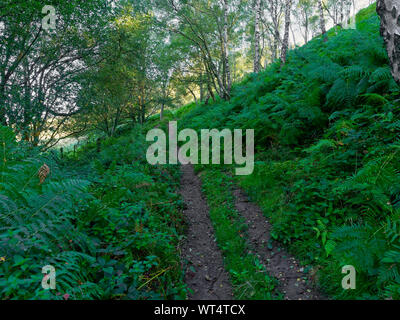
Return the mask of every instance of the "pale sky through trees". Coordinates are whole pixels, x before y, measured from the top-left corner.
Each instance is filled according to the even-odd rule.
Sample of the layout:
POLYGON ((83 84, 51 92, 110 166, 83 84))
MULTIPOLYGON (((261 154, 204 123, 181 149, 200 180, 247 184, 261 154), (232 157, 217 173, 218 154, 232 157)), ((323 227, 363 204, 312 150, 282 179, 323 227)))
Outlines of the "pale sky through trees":
MULTIPOLYGON (((355 5, 355 9, 354 12, 357 13, 362 9, 367 7, 371 4, 375 2, 374 0, 354 0, 355 5)), ((299 45, 303 45, 304 43, 299 27, 295 21, 292 22, 292 27, 294 31, 296 39, 296 44, 299 45)), ((333 25, 332 21, 329 17, 325 11, 325 17, 326 25, 328 29, 332 27, 333 25)), ((290 40, 292 46, 293 44, 293 36, 291 33, 290 40)), ((353 13, 353 8, 352 11, 353 13)))

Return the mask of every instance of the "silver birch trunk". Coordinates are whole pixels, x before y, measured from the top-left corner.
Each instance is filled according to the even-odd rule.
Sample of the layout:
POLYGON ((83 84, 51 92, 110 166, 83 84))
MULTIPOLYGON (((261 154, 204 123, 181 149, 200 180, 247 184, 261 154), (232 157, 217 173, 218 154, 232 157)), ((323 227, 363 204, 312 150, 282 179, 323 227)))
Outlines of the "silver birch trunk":
POLYGON ((225 62, 224 67, 225 67, 226 91, 226 97, 229 101, 230 97, 231 87, 232 83, 231 76, 229 61, 229 57, 228 36, 228 0, 223 0, 224 23, 223 30, 223 36, 224 58, 225 62))
POLYGON ((324 15, 323 9, 322 0, 318 0, 318 6, 320 18, 320 23, 321 33, 324 37, 326 34, 326 29, 324 15))
POLYGON ((284 36, 282 45, 281 56, 282 63, 286 63, 287 53, 289 45, 289 35, 291 20, 291 9, 293 2, 293 0, 286 0, 285 11, 285 25, 284 36))
POLYGON ((260 31, 261 11, 261 0, 256 0, 255 9, 255 26, 254 45, 255 49, 254 62, 254 72, 257 73, 260 71, 261 67, 260 45, 260 31))
POLYGON ((381 34, 384 40, 389 58, 392 72, 392 74, 396 82, 400 85, 400 19, 400 2, 397 0, 377 0, 377 12, 381 19, 381 34))

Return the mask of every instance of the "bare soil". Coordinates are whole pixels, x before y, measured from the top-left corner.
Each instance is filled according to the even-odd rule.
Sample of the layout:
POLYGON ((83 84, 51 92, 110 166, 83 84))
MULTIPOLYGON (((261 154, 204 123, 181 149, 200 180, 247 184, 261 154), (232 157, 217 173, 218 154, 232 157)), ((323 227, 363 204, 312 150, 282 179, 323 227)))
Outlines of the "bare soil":
POLYGON ((271 276, 273 276, 279 280, 279 285, 278 289, 284 296, 285 300, 325 300, 322 294, 314 287, 307 274, 304 273, 304 266, 301 266, 295 257, 289 254, 276 242, 272 240, 270 234, 271 226, 264 216, 260 208, 255 204, 250 202, 246 194, 241 189, 237 189, 233 192, 235 199, 235 204, 237 211, 241 214, 248 226, 249 244, 264 265, 271 276))
MULTIPOLYGON (((185 274, 185 281, 191 291, 187 297, 192 300, 233 300, 233 292, 228 273, 224 268, 223 257, 217 245, 212 224, 209 215, 209 208, 201 190, 201 181, 196 175, 192 165, 182 165, 181 188, 180 192, 185 204, 184 215, 188 227, 186 240, 182 248, 182 261, 185 274)), ((310 279, 310 273, 305 273, 305 267, 301 265, 295 257, 291 255, 278 243, 272 239, 270 234, 271 226, 264 216, 260 208, 255 204, 249 201, 248 196, 239 188, 233 191, 236 209, 243 218, 248 226, 248 236, 249 246, 253 254, 257 255, 269 274, 279 280, 278 290, 283 294, 285 300, 326 300, 310 279)))
POLYGON ((229 276, 224 267, 222 255, 217 245, 214 234, 214 230, 209 215, 209 208, 206 201, 201 192, 201 181, 196 175, 192 165, 183 165, 181 168, 182 173, 181 180, 181 188, 180 192, 185 204, 184 215, 188 226, 187 235, 187 239, 182 248, 182 255, 183 265, 185 272, 185 282, 193 293, 189 293, 189 299, 194 300, 233 300, 232 288, 229 280, 229 276))

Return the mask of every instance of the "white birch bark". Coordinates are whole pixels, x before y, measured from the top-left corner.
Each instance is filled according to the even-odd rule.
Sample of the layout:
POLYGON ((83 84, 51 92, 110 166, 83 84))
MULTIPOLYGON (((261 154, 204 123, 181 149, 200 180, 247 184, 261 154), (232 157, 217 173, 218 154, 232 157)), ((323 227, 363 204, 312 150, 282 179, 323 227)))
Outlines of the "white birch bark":
POLYGON ((318 6, 320 18, 320 23, 321 33, 324 37, 326 33, 326 31, 325 21, 323 9, 322 0, 318 0, 318 6))
POLYGON ((281 59, 283 63, 286 63, 287 53, 289 45, 289 35, 291 20, 291 9, 293 2, 293 0, 286 0, 285 11, 285 25, 284 36, 282 46, 281 55, 281 59))
POLYGON ((392 74, 396 82, 400 85, 400 17, 400 0, 377 0, 377 12, 381 19, 381 34, 384 40, 389 58, 391 66, 392 74))
POLYGON ((225 98, 229 99, 230 98, 231 86, 232 84, 230 67, 229 60, 229 56, 228 35, 228 0, 223 0, 224 23, 223 30, 223 42, 224 52, 225 68, 226 86, 227 84, 226 91, 227 97, 225 98))
POLYGON ((254 60, 254 72, 257 73, 260 71, 261 67, 260 43, 260 31, 261 11, 261 0, 256 0, 255 7, 255 26, 254 45, 255 49, 254 60))

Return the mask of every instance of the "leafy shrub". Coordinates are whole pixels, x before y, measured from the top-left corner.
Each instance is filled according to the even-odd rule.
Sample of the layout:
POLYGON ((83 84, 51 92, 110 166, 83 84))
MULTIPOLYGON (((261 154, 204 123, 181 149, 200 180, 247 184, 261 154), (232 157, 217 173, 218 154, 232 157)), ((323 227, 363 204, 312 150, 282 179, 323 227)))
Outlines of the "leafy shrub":
POLYGON ((184 298, 187 292, 183 283, 177 246, 183 232, 180 211, 180 200, 176 193, 178 175, 177 168, 150 167, 143 159, 145 144, 140 132, 135 131, 126 135, 104 141, 100 153, 96 153, 96 145, 88 145, 84 150, 78 151, 78 159, 62 161, 51 154, 44 155, 16 141, 11 129, 0 127, 0 142, 2 156, 0 174, 0 297, 8 299, 129 299, 184 298), (41 286, 42 268, 47 265, 55 266, 57 286, 56 291, 45 291, 41 286), (39 180, 38 171, 44 163, 51 169, 42 184, 39 180))

